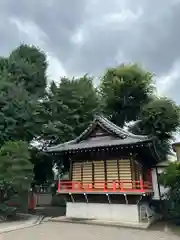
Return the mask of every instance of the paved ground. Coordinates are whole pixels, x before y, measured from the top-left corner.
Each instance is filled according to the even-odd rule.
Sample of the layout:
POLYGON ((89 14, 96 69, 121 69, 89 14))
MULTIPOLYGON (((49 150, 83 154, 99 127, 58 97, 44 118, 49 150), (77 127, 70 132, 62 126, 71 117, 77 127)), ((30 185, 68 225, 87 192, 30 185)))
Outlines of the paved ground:
POLYGON ((50 240, 48 239, 54 240, 58 239, 65 240, 70 240, 74 239, 79 240, 112 240, 127 240, 125 239, 134 240, 144 239, 147 240, 179 240, 180 238, 178 236, 167 233, 162 231, 148 230, 147 231, 123 228, 106 227, 89 225, 64 223, 47 222, 36 226, 15 231, 7 233, 0 234, 0 240, 40 240, 50 240))

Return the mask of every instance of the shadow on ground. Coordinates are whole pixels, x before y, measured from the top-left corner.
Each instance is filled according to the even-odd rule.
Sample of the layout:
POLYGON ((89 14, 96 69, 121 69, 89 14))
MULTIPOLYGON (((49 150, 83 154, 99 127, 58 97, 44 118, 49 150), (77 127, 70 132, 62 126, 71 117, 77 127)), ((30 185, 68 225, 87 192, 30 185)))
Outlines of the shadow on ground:
POLYGON ((148 231, 166 231, 164 232, 170 231, 174 234, 180 237, 180 226, 178 226, 174 224, 170 223, 166 221, 159 221, 155 223, 150 226, 147 230, 148 231))
POLYGON ((52 217, 65 216, 66 211, 66 207, 64 206, 40 206, 42 207, 37 207, 34 213, 38 215, 42 215, 46 217, 52 217))

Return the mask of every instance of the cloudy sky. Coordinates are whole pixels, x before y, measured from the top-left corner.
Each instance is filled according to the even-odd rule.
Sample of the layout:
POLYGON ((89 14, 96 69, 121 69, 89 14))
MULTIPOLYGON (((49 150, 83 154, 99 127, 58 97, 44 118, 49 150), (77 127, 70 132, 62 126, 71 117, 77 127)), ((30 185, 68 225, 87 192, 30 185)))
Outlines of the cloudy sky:
POLYGON ((48 56, 49 66, 48 73, 49 77, 58 81, 61 76, 77 76, 86 73, 96 76, 100 75, 107 67, 117 65, 123 62, 137 62, 155 74, 159 93, 172 98, 180 105, 180 29, 179 25, 180 19, 180 0, 90 0, 0 0, 0 55, 8 55, 10 51, 21 43, 35 44, 44 50, 48 56))

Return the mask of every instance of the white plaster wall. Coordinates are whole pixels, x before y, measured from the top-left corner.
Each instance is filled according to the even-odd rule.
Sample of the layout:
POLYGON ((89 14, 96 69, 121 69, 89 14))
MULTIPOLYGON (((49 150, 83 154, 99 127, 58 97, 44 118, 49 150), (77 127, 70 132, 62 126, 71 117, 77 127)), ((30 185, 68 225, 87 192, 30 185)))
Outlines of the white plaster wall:
MULTIPOLYGON (((164 194, 168 192, 169 189, 164 187, 163 185, 160 185, 160 193, 163 200, 163 198, 164 194)), ((161 174, 164 170, 166 168, 157 168, 158 173, 161 174)))
POLYGON ((154 167, 152 170, 152 182, 154 194, 153 199, 156 200, 160 200, 160 199, 160 195, 162 196, 168 191, 168 188, 164 188, 161 184, 160 187, 160 194, 159 196, 158 182, 157 173, 158 171, 159 174, 163 172, 164 170, 164 168, 160 167, 162 168, 158 167, 160 168, 157 168, 157 172, 156 173, 156 169, 154 167))
POLYGON ((160 199, 158 185, 157 175, 156 170, 154 167, 152 170, 152 183, 154 194, 153 199, 158 200, 160 199))
POLYGON ((52 202, 52 194, 39 193, 36 195, 37 199, 37 205, 50 205, 52 202))
POLYGON ((176 149, 176 152, 177 160, 180 161, 180 146, 177 145, 175 151, 176 149))
POLYGON ((95 219, 113 221, 131 222, 135 222, 135 223, 139 222, 139 216, 138 207, 137 205, 121 204, 112 204, 92 203, 73 203, 67 202, 66 212, 66 216, 70 218, 78 218, 91 219, 95 219))
POLYGON ((148 221, 150 224, 160 219, 161 219, 161 215, 155 212, 155 208, 154 210, 152 206, 151 209, 148 203, 144 203, 140 205, 140 212, 142 208, 142 207, 146 209, 146 215, 148 216, 143 216, 145 215, 140 213, 140 221, 148 221))

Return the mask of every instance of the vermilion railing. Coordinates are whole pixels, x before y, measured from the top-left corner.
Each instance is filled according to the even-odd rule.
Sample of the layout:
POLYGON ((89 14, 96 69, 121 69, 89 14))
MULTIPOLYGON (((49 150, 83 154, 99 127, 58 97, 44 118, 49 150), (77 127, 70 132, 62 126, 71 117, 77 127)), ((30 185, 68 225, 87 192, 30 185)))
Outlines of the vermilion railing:
POLYGON ((141 180, 139 181, 134 181, 125 180, 121 181, 96 181, 92 182, 64 181, 58 181, 58 187, 57 192, 61 193, 62 192, 72 193, 73 192, 125 192, 123 193, 132 192, 152 192, 152 184, 149 182, 141 180))

